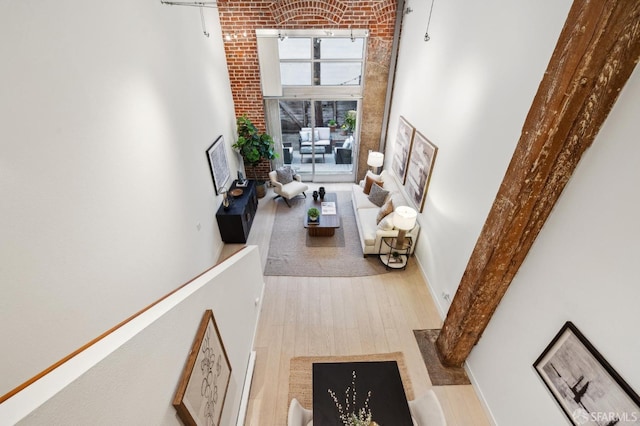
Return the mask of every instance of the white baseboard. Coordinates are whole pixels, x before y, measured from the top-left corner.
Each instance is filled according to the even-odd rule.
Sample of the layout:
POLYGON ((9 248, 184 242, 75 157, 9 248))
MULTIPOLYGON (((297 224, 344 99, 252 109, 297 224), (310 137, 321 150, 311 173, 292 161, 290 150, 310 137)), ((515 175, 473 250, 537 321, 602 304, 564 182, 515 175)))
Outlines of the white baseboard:
POLYGON ((248 405, 252 379, 254 371, 256 360, 256 351, 251 351, 249 359, 245 376, 245 380, 243 386, 242 396, 237 419, 236 426, 243 426, 245 421, 248 405))
MULTIPOLYGON (((464 365, 465 370, 473 388, 486 414, 488 419, 492 425, 496 426, 497 424, 489 406, 488 405, 480 387, 477 382, 466 361, 464 365)), ((427 285, 427 287, 437 307, 440 318, 444 321, 448 310, 448 306, 443 305, 444 301, 436 295, 430 284, 424 269, 417 256, 414 256, 420 271, 427 285)))
POLYGON ((438 310, 439 315, 442 321, 446 318, 446 314, 448 310, 448 306, 442 306, 442 299, 436 294, 429 281, 424 268, 420 261, 418 256, 414 255, 413 258, 416 262, 418 266, 420 272, 423 278, 426 283, 427 288, 438 310))
POLYGON ((483 394, 481 389, 478 384, 467 362, 465 362, 464 367, 468 377, 475 392, 486 414, 488 419, 493 426, 497 426, 497 423, 489 406, 483 394))

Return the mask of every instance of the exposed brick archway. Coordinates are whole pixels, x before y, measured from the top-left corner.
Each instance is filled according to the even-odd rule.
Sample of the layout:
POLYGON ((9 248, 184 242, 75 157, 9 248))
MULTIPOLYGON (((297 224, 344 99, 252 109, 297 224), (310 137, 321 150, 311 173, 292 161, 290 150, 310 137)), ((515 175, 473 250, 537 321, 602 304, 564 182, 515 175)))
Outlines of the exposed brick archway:
MULTIPOLYGON (((275 28, 290 29, 343 29, 356 28, 369 30, 362 108, 360 151, 366 153, 369 149, 378 150, 381 135, 396 15, 397 0, 281 0, 256 0, 252 1, 218 0, 218 8, 236 115, 247 115, 260 130, 265 130, 265 117, 261 87, 255 30, 275 28)), ((366 171, 366 154, 357 159, 360 176, 366 171)), ((268 179, 265 175, 260 178, 268 179)))
POLYGON ((323 0, 300 0, 294 1, 280 0, 272 3, 269 7, 275 23, 281 26, 316 20, 326 21, 338 25, 342 20, 345 13, 348 9, 348 5, 344 1, 336 0, 329 1, 323 0))

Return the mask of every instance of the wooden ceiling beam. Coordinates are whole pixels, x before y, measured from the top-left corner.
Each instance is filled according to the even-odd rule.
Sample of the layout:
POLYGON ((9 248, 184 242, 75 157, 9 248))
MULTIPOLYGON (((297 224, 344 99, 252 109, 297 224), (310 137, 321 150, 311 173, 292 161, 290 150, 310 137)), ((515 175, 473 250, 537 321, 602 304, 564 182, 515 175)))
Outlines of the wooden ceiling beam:
POLYGON ((583 154, 591 144, 640 58, 640 0, 575 0, 571 8, 555 49, 524 124, 521 136, 500 188, 464 273, 436 343, 442 363, 449 366, 461 366, 481 336, 583 154))

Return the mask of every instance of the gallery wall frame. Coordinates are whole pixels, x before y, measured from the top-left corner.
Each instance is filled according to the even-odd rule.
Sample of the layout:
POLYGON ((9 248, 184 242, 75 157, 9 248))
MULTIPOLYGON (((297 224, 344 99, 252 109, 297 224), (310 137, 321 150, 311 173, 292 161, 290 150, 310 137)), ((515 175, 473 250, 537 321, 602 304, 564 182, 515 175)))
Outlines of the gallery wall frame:
POLYGON ((407 173, 407 167, 409 160, 412 145, 415 132, 415 128, 402 116, 400 115, 392 164, 392 169, 403 185, 405 181, 407 173))
POLYGON ((572 425, 640 424, 640 397, 623 379, 572 322, 567 321, 534 363, 534 368, 572 425))
POLYGON ((423 210, 428 188, 430 182, 434 164, 438 150, 437 146, 432 143, 423 135, 419 131, 415 131, 409 157, 404 185, 407 193, 418 211, 422 212, 423 210))
POLYGON ((181 377, 173 403, 179 417, 186 426, 219 426, 232 369, 218 328, 212 310, 206 310, 202 318, 197 333, 181 377))
POLYGON ((206 153, 208 161, 216 195, 219 195, 222 189, 228 182, 230 178, 230 172, 226 155, 226 147, 224 142, 224 138, 221 134, 207 150, 206 153))

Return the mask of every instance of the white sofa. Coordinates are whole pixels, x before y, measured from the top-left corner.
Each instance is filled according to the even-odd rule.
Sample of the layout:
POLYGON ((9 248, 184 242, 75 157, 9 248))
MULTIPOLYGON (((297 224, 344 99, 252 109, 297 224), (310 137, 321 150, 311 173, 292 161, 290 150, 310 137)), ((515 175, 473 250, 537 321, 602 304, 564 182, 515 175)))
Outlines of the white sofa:
MULTIPOLYGON (((396 229, 383 229, 376 223, 378 214, 380 208, 369 200, 368 195, 364 193, 364 179, 358 184, 353 184, 352 189, 352 201, 360 240, 364 256, 369 254, 388 253, 390 248, 385 244, 382 244, 382 237, 396 237, 399 231, 396 229)), ((389 191, 387 199, 391 198, 393 201, 394 209, 402 205, 412 206, 405 197, 403 192, 399 186, 395 177, 384 170, 379 176, 383 183, 383 188, 389 191)), ((416 222, 416 226, 405 235, 412 237, 413 244, 409 253, 413 253, 419 233, 420 226, 416 222)), ((367 175, 374 176, 371 172, 367 172, 367 175)))

